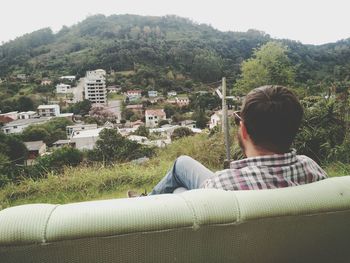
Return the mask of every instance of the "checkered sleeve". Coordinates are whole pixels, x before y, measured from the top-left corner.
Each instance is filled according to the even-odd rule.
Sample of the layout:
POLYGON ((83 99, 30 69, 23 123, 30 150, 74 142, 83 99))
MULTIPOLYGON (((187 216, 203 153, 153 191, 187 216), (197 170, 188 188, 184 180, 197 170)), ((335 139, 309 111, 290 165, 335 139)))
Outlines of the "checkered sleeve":
POLYGON ((238 183, 236 179, 238 178, 239 174, 235 174, 235 173, 239 173, 239 171, 234 169, 228 169, 220 171, 217 172, 204 183, 203 188, 211 188, 227 190, 236 190, 240 187, 237 187, 237 183, 238 183))

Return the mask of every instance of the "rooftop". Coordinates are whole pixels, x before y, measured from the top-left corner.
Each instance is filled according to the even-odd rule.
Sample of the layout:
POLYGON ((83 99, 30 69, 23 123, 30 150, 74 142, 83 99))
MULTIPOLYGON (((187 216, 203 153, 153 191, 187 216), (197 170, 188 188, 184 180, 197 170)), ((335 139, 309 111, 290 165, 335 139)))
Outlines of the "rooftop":
POLYGON ((54 145, 69 144, 70 142, 70 140, 66 139, 68 140, 59 140, 53 143, 53 145, 54 145))
POLYGON ((38 109, 46 109, 57 108, 58 107, 59 109, 59 105, 55 104, 51 104, 53 105, 40 105, 39 104, 38 109))
POLYGON ((28 142, 24 142, 25 146, 27 147, 28 151, 36 151, 40 149, 43 145, 47 145, 42 141, 32 141, 28 142))
POLYGON ((146 109, 146 114, 149 115, 158 115, 165 116, 166 114, 163 109, 155 109, 151 110, 153 109, 148 109, 147 111, 146 109))
POLYGON ((11 127, 16 126, 28 125, 35 124, 43 123, 48 121, 52 118, 48 117, 47 118, 43 118, 27 119, 22 119, 16 120, 6 124, 3 128, 11 127))
POLYGON ((88 130, 86 130, 74 132, 72 137, 73 139, 76 138, 85 138, 94 137, 98 137, 100 132, 104 129, 106 129, 103 127, 101 128, 94 129, 88 130))

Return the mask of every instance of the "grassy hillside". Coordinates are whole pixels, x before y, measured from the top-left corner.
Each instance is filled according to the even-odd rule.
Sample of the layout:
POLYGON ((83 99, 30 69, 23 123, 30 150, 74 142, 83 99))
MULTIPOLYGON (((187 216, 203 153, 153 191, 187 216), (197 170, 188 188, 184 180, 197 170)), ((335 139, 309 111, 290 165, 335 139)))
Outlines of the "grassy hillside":
MULTIPOLYGON (((212 137, 202 134, 192 137, 188 137, 175 142, 167 148, 160 150, 156 157, 143 164, 134 164, 130 163, 122 164, 118 164, 108 167, 97 166, 91 167, 66 168, 62 174, 50 174, 47 178, 36 181, 29 179, 24 180, 19 185, 10 184, 0 190, 0 205, 2 209, 11 206, 29 203, 65 203, 101 199, 122 198, 126 196, 126 190, 131 189, 142 191, 146 188, 149 192, 155 184, 161 179, 177 157, 184 154, 195 158, 214 171, 222 169, 224 157, 224 146, 222 138, 218 134, 212 137)), ((334 164, 324 167, 330 176, 337 176, 350 175, 350 164, 332 163, 334 164)))
POLYGON ((171 166, 172 162, 179 156, 184 154, 192 157, 200 161, 212 169, 217 170, 222 168, 224 156, 224 150, 222 138, 216 136, 209 139, 207 135, 204 134, 182 139, 174 143, 167 148, 160 150, 156 157, 143 164, 136 164, 130 163, 122 164, 118 164, 108 167, 97 166, 91 167, 66 168, 62 174, 50 174, 47 178, 36 181, 28 178, 17 185, 11 183, 0 190, 0 206, 3 208, 10 206, 28 203, 46 202, 49 203, 64 203, 87 200, 113 198, 125 197, 125 193, 127 189, 134 189, 143 191, 144 189, 151 190, 152 186, 162 177, 171 166))

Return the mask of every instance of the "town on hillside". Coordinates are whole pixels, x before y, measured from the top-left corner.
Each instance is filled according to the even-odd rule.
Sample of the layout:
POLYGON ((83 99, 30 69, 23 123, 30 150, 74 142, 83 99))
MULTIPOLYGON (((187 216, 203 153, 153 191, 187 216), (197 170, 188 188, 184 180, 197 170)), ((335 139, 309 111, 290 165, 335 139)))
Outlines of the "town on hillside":
MULTIPOLYGON (((133 141, 146 146, 164 147, 172 142, 174 131, 180 128, 188 130, 189 135, 221 128, 222 122, 221 100, 217 95, 214 88, 209 87, 205 90, 194 91, 189 88, 184 88, 180 91, 176 90, 157 90, 150 86, 137 88, 118 85, 116 79, 122 75, 112 71, 108 73, 102 69, 98 69, 85 72, 85 76, 78 78, 74 75, 61 76, 54 80, 47 77, 41 79, 39 85, 44 90, 48 87, 54 87, 53 96, 48 96, 45 104, 37 105, 36 110, 1 112, 0 117, 1 130, 6 134, 27 134, 33 127, 43 125, 57 118, 65 118, 65 132, 49 143, 45 142, 39 135, 28 138, 38 138, 37 140, 23 141, 28 151, 27 165, 34 164, 37 157, 43 156, 51 153, 55 150, 67 146, 83 151, 94 149, 100 133, 103 129, 113 129, 129 140, 133 141)), ((24 74, 20 74, 7 80, 8 83, 19 81, 25 83, 31 82, 30 77, 24 74)), ((229 115, 232 115, 233 107, 239 108, 241 97, 234 97, 230 105, 229 115)))

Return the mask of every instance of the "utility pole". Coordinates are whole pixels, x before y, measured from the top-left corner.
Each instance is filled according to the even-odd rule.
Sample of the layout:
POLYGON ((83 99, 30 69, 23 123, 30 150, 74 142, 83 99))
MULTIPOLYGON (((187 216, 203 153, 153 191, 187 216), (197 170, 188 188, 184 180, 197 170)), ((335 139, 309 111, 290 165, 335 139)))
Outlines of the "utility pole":
POLYGON ((225 142, 226 154, 226 159, 224 163, 224 168, 228 168, 230 161, 231 158, 230 153, 230 141, 229 128, 228 115, 228 111, 226 103, 226 79, 224 76, 222 79, 222 130, 224 133, 225 142))

